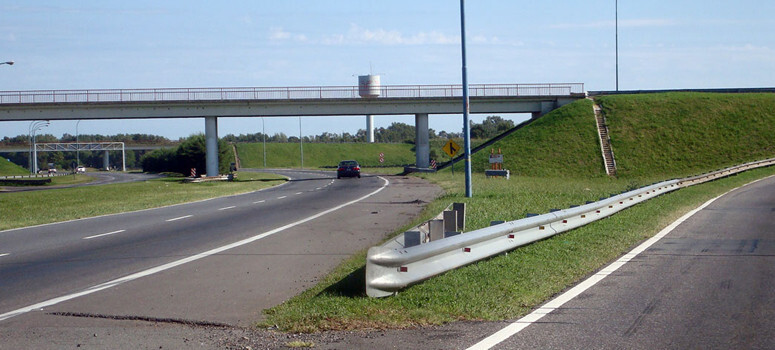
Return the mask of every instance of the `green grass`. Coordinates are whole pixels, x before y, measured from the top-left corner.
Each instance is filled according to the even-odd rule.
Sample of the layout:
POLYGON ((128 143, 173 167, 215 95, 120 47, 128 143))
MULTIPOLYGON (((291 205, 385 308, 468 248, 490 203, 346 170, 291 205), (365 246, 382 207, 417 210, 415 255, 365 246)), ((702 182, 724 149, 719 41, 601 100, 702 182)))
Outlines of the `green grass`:
MULTIPOLYGON (((235 182, 184 183, 182 178, 167 178, 129 183, 23 192, 4 193, 0 195, 0 230, 43 224, 115 213, 165 206, 210 198, 254 191, 287 181, 279 175, 239 172, 235 182), (58 202, 63 205, 51 205, 58 202)), ((71 176, 64 176, 60 178, 71 178, 71 176)))
POLYGON ((26 169, 11 162, 6 159, 7 158, 0 157, 0 176, 28 175, 30 172, 26 169))
MULTIPOLYGON (((364 168, 379 166, 401 166, 415 163, 415 156, 411 144, 353 143, 305 143, 303 147, 304 155, 304 168, 311 168, 334 167, 342 160, 351 159, 357 160, 364 168), (379 163, 379 153, 384 153, 384 163, 379 163)), ((299 143, 266 143, 266 168, 280 168, 301 167, 301 152, 299 143)), ((237 148, 242 168, 262 168, 264 164, 264 152, 262 143, 238 143, 237 148)))
MULTIPOLYGON (((511 180, 487 179, 475 173, 473 198, 464 197, 462 171, 420 175, 443 186, 447 193, 427 207, 422 217, 430 218, 452 202, 467 202, 467 231, 483 227, 493 220, 514 220, 524 217, 526 213, 544 213, 555 208, 559 209, 670 178, 687 176, 731 165, 775 156, 775 117, 775 99, 772 94, 687 94, 677 93, 633 96, 606 96, 597 99, 605 111, 619 170, 619 178, 610 178, 604 173, 591 100, 578 101, 558 109, 495 144, 493 149, 502 148, 505 160, 504 167, 514 174, 511 180)), ((274 325, 291 332, 367 328, 400 328, 465 320, 497 320, 517 318, 654 234, 685 213, 711 198, 750 181, 775 174, 775 168, 765 168, 664 195, 583 227, 444 274, 408 288, 390 298, 374 299, 365 297, 363 275, 365 251, 348 260, 315 287, 266 312, 267 319, 259 326, 274 325)), ((473 156, 472 165, 476 173, 489 168, 487 152, 473 156)))
MULTIPOLYGON (((597 133, 592 102, 588 100, 581 100, 560 108, 535 121, 530 125, 515 132, 491 146, 496 152, 499 147, 504 155, 504 169, 509 169, 513 175, 528 176, 555 177, 570 176, 576 178, 605 177, 597 133)), ((489 167, 489 150, 473 155, 472 164, 473 171, 482 172, 489 167)))
POLYGON ((605 113, 612 140, 612 146, 617 162, 619 177, 658 177, 662 178, 683 177, 710 169, 715 169, 774 156, 775 149, 775 94, 720 94, 698 93, 668 93, 636 95, 606 96, 596 98, 605 113))
MULTIPOLYGON (((281 329, 292 332, 312 332, 324 330, 344 330, 366 328, 399 328, 446 323, 462 320, 498 320, 518 318, 557 293, 574 284, 591 272, 600 268, 654 234, 685 213, 717 195, 758 178, 775 175, 775 168, 764 168, 710 183, 684 189, 651 200, 589 225, 441 275, 406 289, 392 297, 377 299, 364 297, 362 276, 365 258, 365 251, 348 260, 318 285, 283 304, 266 311, 267 319, 258 326, 278 325, 281 329)), ((506 216, 529 211, 544 212, 551 207, 560 207, 627 186, 626 180, 607 184, 603 179, 568 181, 562 179, 526 178, 511 179, 512 186, 503 185, 506 181, 475 178, 474 199, 467 199, 457 188, 461 188, 459 179, 440 179, 452 192, 433 204, 426 215, 434 214, 444 205, 454 201, 467 202, 472 227, 481 226, 490 219, 509 219, 495 214, 500 206, 509 206, 510 210, 503 210, 506 216), (533 204, 522 204, 523 197, 533 204)))

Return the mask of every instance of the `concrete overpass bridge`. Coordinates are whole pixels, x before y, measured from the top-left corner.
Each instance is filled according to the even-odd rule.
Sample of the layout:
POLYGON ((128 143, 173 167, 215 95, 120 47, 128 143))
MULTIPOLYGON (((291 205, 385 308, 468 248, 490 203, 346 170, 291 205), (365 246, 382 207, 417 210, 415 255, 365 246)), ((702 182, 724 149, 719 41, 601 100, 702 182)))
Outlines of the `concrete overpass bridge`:
MULTIPOLYGON (((369 141, 373 142, 373 115, 414 115, 416 131, 416 166, 427 169, 429 160, 428 119, 429 114, 462 114, 462 85, 390 85, 379 87, 364 97, 362 87, 354 86, 304 87, 128 89, 0 91, 0 121, 178 118, 204 118, 207 150, 207 176, 218 176, 218 158, 217 146, 219 117, 358 116, 366 116, 369 141)), ((563 105, 587 96, 582 83, 556 84, 469 84, 469 109, 472 114, 509 113, 531 113, 535 118, 563 105)))

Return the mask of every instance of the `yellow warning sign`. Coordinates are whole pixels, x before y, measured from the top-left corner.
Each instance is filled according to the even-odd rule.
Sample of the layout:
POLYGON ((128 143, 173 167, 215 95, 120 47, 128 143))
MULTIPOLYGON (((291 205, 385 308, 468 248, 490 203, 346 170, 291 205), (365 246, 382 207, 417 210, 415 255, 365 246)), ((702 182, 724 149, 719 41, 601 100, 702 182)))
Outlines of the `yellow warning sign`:
POLYGON ((458 152, 461 148, 461 147, 452 140, 449 140, 442 148, 443 151, 451 157, 454 157, 458 152))

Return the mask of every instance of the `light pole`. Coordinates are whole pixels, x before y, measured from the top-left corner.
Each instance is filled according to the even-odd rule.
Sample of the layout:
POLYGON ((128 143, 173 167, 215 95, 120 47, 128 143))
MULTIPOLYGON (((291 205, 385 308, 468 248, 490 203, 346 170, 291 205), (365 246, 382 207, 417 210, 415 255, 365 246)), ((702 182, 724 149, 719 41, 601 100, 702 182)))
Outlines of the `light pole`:
POLYGON ((266 168, 266 137, 265 128, 264 117, 261 118, 262 122, 262 126, 263 144, 263 167, 266 168))
POLYGON ((80 167, 79 152, 80 148, 79 143, 79 138, 78 127, 80 123, 83 120, 78 120, 76 124, 76 148, 77 158, 76 167, 80 167))
POLYGON ((615 0, 615 38, 616 44, 615 42, 616 60, 616 90, 618 93, 619 89, 619 61, 618 54, 619 56, 618 43, 618 0, 615 0))
POLYGON ((303 148, 302 129, 302 125, 301 118, 299 115, 299 133, 300 145, 301 165, 301 169, 303 169, 303 148))
POLYGON ((471 153, 469 115, 469 101, 466 56, 466 48, 465 15, 465 4, 464 0, 460 0, 461 29, 462 66, 463 102, 463 120, 464 142, 465 178, 465 196, 469 198, 472 197, 471 166, 471 153))
POLYGON ((50 121, 34 121, 30 123, 28 136, 30 141, 30 170, 32 174, 37 174, 37 154, 35 144, 35 133, 39 130, 50 125, 50 121))

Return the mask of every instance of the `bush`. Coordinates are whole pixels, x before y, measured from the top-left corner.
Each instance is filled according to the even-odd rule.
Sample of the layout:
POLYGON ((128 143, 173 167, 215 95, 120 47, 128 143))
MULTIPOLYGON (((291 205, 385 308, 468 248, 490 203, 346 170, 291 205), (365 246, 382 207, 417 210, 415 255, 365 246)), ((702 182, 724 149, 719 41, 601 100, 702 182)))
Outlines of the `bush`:
MULTIPOLYGON (((197 174, 206 174, 206 140, 204 134, 198 134, 189 137, 185 140, 175 149, 162 149, 151 152, 142 157, 141 162, 144 172, 172 172, 184 174, 189 174, 192 168, 195 168, 197 174)), ((224 140, 219 140, 218 144, 219 150, 219 173, 228 173, 230 170, 230 164, 234 159, 230 146, 224 140)))

